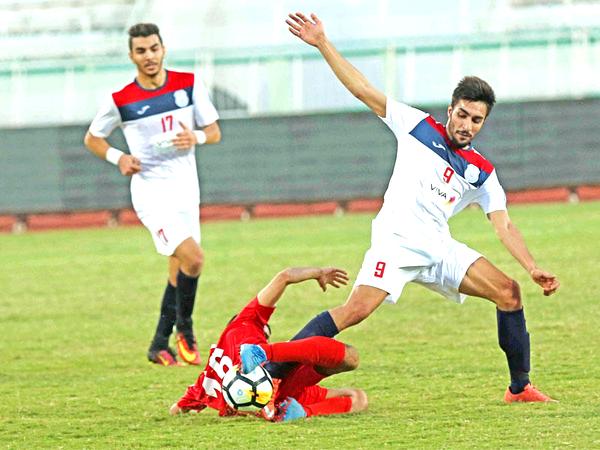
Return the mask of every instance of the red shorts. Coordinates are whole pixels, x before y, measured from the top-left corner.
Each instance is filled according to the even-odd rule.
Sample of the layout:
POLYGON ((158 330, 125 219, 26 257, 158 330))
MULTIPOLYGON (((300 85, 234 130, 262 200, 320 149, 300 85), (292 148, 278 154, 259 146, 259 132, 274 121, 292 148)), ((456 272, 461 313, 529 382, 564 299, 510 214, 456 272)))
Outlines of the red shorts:
POLYGON ((323 387, 317 385, 325 377, 315 371, 314 366, 310 365, 299 365, 286 376, 280 383, 276 394, 275 405, 289 397, 294 397, 301 405, 309 405, 323 401, 326 397, 328 390, 323 387))
POLYGON ((185 410, 192 410, 201 411, 207 407, 207 405, 205 401, 200 400, 201 391, 194 385, 188 386, 184 395, 180 399, 177 403, 179 407, 185 410))

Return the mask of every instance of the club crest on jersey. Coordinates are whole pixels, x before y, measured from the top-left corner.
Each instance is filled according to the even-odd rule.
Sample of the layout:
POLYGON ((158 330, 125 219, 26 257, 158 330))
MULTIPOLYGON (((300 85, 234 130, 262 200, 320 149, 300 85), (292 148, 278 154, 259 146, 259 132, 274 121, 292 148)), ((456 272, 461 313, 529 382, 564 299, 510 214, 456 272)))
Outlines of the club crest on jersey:
POLYGON ((469 183, 475 183, 479 180, 480 170, 479 168, 472 164, 468 164, 465 170, 464 175, 465 180, 469 183))
POLYGON ((177 106, 181 108, 188 106, 190 101, 188 95, 186 91, 182 89, 178 90, 173 93, 174 101, 176 105, 177 106))

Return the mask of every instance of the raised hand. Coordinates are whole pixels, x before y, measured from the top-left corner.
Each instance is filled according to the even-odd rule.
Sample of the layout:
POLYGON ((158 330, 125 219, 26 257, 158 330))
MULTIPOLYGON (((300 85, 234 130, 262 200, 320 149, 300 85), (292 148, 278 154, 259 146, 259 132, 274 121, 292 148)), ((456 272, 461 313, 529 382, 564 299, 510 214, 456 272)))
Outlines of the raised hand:
POLYGON ((321 275, 317 279, 320 286, 323 291, 326 291, 328 283, 334 287, 339 289, 340 285, 346 285, 349 279, 345 270, 332 267, 327 268, 323 268, 321 275))
POLYGON ((530 271, 530 275, 533 281, 535 282, 543 288, 544 295, 547 296, 552 295, 560 287, 560 283, 555 275, 537 268, 530 271))
POLYGON ((303 14, 299 12, 294 13, 296 14, 290 13, 289 18, 285 20, 289 27, 289 31, 294 35, 298 37, 305 42, 313 46, 318 46, 319 42, 325 39, 324 27, 322 23, 314 13, 310 15, 312 21, 303 14))
POLYGON ((176 134, 176 137, 172 141, 173 145, 179 150, 187 150, 194 146, 197 142, 197 138, 193 131, 184 124, 183 122, 179 121, 179 125, 181 126, 182 130, 176 134))

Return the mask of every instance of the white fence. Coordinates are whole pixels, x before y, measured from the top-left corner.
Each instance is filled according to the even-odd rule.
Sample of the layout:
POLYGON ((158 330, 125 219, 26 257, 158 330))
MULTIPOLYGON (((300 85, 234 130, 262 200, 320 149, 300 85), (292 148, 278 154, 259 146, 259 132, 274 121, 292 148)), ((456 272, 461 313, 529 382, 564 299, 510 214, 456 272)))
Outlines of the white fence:
MULTIPOLYGON (((418 39, 403 39, 339 44, 340 49, 374 84, 392 96, 414 104, 442 104, 448 102, 452 89, 462 76, 472 74, 486 79, 495 89, 499 101, 595 97, 600 93, 600 29, 547 32, 496 34, 473 37, 418 39)), ((197 71, 212 89, 214 100, 223 117, 239 117, 276 114, 294 114, 318 111, 359 109, 363 106, 344 90, 331 73, 316 50, 307 46, 296 45, 291 47, 275 47, 266 49, 228 50, 199 53, 173 52, 168 55, 167 66, 174 69, 197 71)), ((135 75, 134 67, 129 62, 124 50, 122 56, 107 59, 81 58, 54 63, 15 62, 0 69, 0 97, 4 105, 0 110, 0 127, 19 127, 31 125, 85 123, 92 119, 102 98, 131 81, 135 75)))

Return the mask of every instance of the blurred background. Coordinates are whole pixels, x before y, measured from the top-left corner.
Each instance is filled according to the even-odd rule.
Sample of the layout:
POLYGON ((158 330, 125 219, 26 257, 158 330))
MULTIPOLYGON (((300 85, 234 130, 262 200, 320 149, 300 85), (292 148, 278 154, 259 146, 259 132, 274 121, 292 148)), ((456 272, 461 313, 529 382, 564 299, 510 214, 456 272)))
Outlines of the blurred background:
MULTIPOLYGON (((425 0, 418 2, 382 0, 311 1, 225 0, 103 0, 0 0, 0 204, 0 214, 17 216, 16 220, 27 221, 22 214, 129 208, 128 182, 114 168, 88 153, 81 141, 103 98, 132 81, 136 73, 127 56, 127 28, 137 22, 157 22, 167 50, 167 68, 197 72, 207 84, 222 119, 223 142, 214 148, 200 148, 198 156, 203 203, 253 205, 262 202, 276 203, 380 198, 386 186, 396 152, 393 135, 339 84, 316 50, 290 35, 284 22, 288 11, 317 12, 331 40, 370 81, 390 96, 432 112, 439 122, 445 122, 445 110, 454 86, 465 75, 479 75, 493 86, 499 101, 475 146, 497 166, 501 181, 509 191, 538 188, 561 188, 561 195, 576 200, 578 187, 600 185, 595 123, 600 114, 600 2, 587 0, 425 0)), ((125 149, 123 137, 115 132, 115 145, 125 149)))

